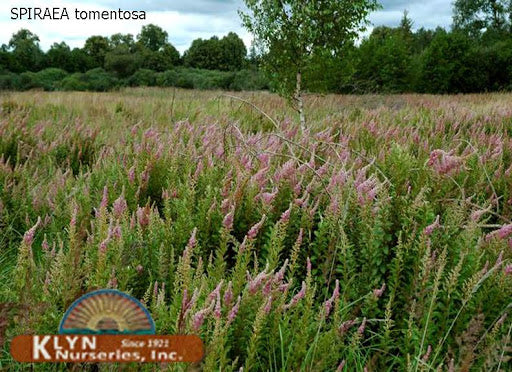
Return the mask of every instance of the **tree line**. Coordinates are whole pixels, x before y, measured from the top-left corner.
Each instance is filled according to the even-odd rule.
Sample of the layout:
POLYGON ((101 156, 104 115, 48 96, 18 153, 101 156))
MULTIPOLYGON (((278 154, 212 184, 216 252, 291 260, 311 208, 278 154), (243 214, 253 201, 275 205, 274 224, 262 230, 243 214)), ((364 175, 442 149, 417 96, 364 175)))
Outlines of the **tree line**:
POLYGON ((143 26, 140 33, 136 36, 118 33, 110 36, 93 36, 88 38, 82 48, 71 48, 64 42, 53 44, 46 53, 41 50, 39 37, 28 30, 22 29, 13 35, 7 44, 2 45, 0 49, 0 89, 24 90, 33 88, 73 90, 86 90, 105 91, 121 86, 174 86, 183 88, 248 90, 253 89, 267 89, 268 85, 262 74, 251 67, 247 59, 247 52, 244 42, 236 33, 230 33, 222 38, 214 36, 208 40, 196 39, 182 56, 169 41, 167 32, 154 24, 143 26))
MULTIPOLYGON (((360 41, 341 42, 344 35, 340 35, 337 47, 308 49, 307 58, 301 60, 302 90, 313 92, 356 93, 397 93, 410 92, 433 93, 461 93, 512 90, 512 0, 456 0, 454 4, 453 24, 449 31, 440 27, 434 30, 421 28, 414 31, 413 23, 406 11, 398 27, 379 26, 373 29, 369 36, 360 41)), ((115 34, 111 36, 93 36, 87 39, 82 48, 71 48, 64 42, 53 44, 47 52, 41 51, 39 37, 28 30, 23 29, 14 34, 10 40, 0 48, 0 89, 29 89, 33 88, 79 90, 107 90, 120 86, 174 86, 186 88, 250 90, 263 89, 281 89, 261 66, 270 60, 277 64, 298 59, 283 52, 285 48, 273 50, 253 47, 248 52, 241 38, 235 33, 230 33, 222 38, 196 39, 182 56, 170 42, 167 32, 154 24, 143 26, 136 38, 130 34, 115 34)), ((286 39, 299 46, 304 37, 295 38, 295 31, 291 28, 286 39)), ((293 85, 295 81, 292 76, 288 81, 293 85)), ((337 40, 330 35, 330 40, 337 40)))
POLYGON ((247 52, 245 45, 238 35, 232 32, 221 39, 215 36, 208 40, 196 39, 182 57, 178 51, 168 40, 168 33, 156 25, 145 25, 135 39, 132 34, 115 34, 109 37, 101 36, 93 36, 88 38, 82 48, 71 49, 65 42, 54 43, 45 54, 39 46, 40 38, 25 28, 19 31, 12 36, 9 42, 0 48, 0 68, 11 72, 20 73, 28 71, 36 72, 49 67, 62 69, 69 73, 78 72, 84 72, 98 67, 103 68, 119 77, 125 77, 130 75, 140 68, 149 69, 159 72, 168 70, 174 67, 183 65, 189 67, 225 71, 240 70, 243 66, 247 52))

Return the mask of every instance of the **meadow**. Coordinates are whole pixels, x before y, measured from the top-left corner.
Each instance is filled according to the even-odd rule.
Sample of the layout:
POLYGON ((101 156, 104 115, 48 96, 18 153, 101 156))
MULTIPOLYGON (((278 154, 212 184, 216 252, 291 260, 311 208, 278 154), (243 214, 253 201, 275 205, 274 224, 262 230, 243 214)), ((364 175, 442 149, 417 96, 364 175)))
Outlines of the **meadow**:
POLYGON ((200 365, 127 365, 124 370, 233 371, 512 371, 512 94, 438 96, 424 95, 306 96, 307 130, 299 127, 296 113, 279 97, 270 93, 222 92, 138 88, 109 93, 2 92, 0 100, 0 370, 118 370, 120 366, 21 365, 9 356, 9 340, 17 334, 53 334, 67 307, 80 295, 96 288, 117 288, 138 298, 149 308, 160 334, 197 334, 205 341, 206 356, 200 365))

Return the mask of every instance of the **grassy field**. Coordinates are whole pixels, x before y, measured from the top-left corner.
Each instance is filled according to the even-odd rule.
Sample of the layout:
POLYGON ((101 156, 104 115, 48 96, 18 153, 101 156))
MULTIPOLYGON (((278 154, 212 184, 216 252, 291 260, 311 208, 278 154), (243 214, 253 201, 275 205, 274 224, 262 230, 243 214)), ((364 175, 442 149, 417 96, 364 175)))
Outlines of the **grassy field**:
MULTIPOLYGON (((511 371, 512 249, 512 94, 441 96, 307 96, 308 130, 298 128, 295 113, 277 96, 267 93, 236 93, 237 99, 227 93, 150 89, 135 89, 112 93, 1 93, 0 98, 0 337, 0 370, 65 370, 69 365, 18 365, 9 357, 9 341, 15 334, 54 334, 67 306, 81 294, 97 288, 118 288, 142 300, 151 312, 160 334, 197 333, 205 341, 206 355, 201 365, 145 365, 146 370, 265 371, 511 371)), ((116 365, 106 365, 98 370, 117 370, 116 365)))

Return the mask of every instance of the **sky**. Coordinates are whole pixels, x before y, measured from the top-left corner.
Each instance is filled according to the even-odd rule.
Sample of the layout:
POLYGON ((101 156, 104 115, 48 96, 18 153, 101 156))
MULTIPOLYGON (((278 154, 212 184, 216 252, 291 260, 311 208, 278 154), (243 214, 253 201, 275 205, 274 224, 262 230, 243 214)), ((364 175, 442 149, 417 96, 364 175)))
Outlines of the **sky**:
MULTIPOLYGON (((55 42, 64 41, 72 47, 82 47, 87 38, 94 35, 109 36, 115 33, 130 33, 136 36, 143 25, 151 23, 158 25, 168 32, 170 41, 182 54, 190 45, 192 40, 199 38, 209 38, 214 35, 221 37, 232 31, 236 32, 249 47, 252 37, 241 26, 238 10, 243 8, 243 0, 2 0, 0 4, 0 44, 7 44, 12 34, 22 28, 26 28, 39 36, 41 46, 45 51, 55 42), (116 10, 120 8, 126 10, 146 10, 146 21, 78 21, 74 19, 74 9, 87 10, 116 10), (67 8, 71 20, 11 20, 11 9, 20 7, 67 8)), ((414 28, 434 28, 438 26, 447 27, 451 24, 452 1, 448 0, 380 0, 382 9, 370 15, 371 27, 383 25, 397 26, 403 14, 406 9, 414 22, 414 28)))

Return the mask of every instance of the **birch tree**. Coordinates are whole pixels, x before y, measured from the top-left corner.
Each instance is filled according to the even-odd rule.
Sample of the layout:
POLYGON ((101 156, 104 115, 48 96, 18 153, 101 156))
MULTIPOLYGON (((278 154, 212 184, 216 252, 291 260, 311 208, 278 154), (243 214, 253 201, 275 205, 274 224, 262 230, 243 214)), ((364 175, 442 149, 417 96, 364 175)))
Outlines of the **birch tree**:
POLYGON ((245 27, 254 35, 255 43, 264 54, 263 66, 275 84, 279 93, 290 101, 299 114, 301 127, 305 128, 306 120, 303 99, 303 74, 311 60, 312 56, 317 52, 339 54, 346 43, 351 42, 365 30, 369 13, 378 8, 377 0, 245 0, 247 12, 239 11, 245 27))

